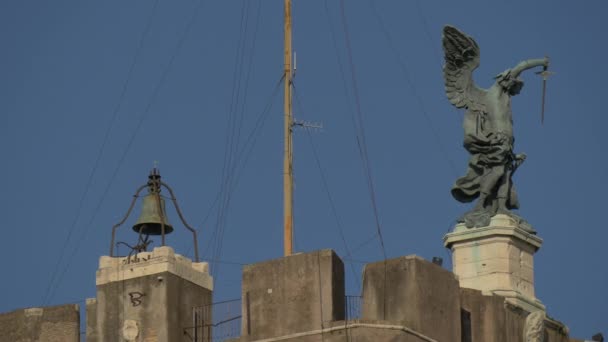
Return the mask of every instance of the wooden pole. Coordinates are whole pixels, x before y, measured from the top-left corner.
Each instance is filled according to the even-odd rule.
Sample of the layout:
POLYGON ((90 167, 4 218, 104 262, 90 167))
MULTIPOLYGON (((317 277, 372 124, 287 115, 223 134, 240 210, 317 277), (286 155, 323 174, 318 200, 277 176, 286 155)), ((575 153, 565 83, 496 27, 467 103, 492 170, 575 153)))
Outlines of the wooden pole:
POLYGON ((284 253, 285 257, 293 253, 293 172, 292 167, 293 163, 292 144, 292 127, 293 123, 292 108, 292 95, 291 91, 292 81, 292 50, 291 11, 291 0, 285 0, 284 18, 284 161, 283 165, 284 171, 283 179, 284 191, 284 253))

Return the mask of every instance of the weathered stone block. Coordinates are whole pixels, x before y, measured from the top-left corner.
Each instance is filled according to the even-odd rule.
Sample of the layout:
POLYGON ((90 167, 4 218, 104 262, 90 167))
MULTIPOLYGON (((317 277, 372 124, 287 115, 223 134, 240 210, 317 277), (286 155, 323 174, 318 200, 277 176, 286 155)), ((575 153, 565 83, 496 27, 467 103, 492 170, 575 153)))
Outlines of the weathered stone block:
POLYGON ((411 329, 438 341, 454 341, 454 336, 460 336, 460 328, 459 319, 460 315, 459 288, 458 282, 452 273, 434 264, 416 256, 408 256, 365 265, 363 280, 362 319, 367 320, 380 320, 400 323, 411 329))
POLYGON ((243 270, 242 291, 242 330, 243 340, 255 340, 288 335, 296 333, 322 329, 324 323, 344 319, 344 268, 343 263, 333 250, 322 250, 315 252, 293 255, 265 262, 245 266, 243 270))

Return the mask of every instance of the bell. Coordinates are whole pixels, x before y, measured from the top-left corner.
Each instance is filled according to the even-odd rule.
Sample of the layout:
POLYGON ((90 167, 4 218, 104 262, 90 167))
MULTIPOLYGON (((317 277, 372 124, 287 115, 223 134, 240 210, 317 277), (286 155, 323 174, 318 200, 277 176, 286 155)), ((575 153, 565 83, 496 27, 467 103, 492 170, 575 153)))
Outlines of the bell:
POLYGON ((135 232, 139 233, 141 228, 141 233, 147 235, 162 235, 162 224, 164 221, 164 233, 167 234, 171 233, 173 229, 172 225, 168 222, 166 214, 164 198, 158 197, 160 200, 160 208, 163 212, 159 212, 159 208, 157 200, 156 194, 150 193, 143 198, 142 211, 136 223, 132 228, 135 232))

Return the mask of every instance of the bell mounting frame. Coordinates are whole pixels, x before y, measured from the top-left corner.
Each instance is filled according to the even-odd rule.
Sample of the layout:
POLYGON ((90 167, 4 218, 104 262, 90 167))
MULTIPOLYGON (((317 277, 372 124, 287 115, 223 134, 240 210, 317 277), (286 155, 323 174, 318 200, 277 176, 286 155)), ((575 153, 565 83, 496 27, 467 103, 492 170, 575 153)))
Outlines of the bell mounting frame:
MULTIPOLYGON (((196 230, 186 222, 180 209, 173 191, 172 188, 162 181, 158 170, 155 166, 150 173, 148 182, 138 188, 133 196, 133 199, 124 217, 112 227, 112 233, 110 249, 110 256, 114 258, 114 250, 116 231, 128 218, 142 190, 147 187, 149 190, 149 195, 153 195, 157 198, 156 203, 158 212, 161 217, 161 228, 162 246, 165 246, 165 235, 172 231, 166 232, 165 229, 165 217, 164 206, 162 205, 160 193, 163 187, 169 191, 170 198, 183 225, 192 233, 194 246, 195 262, 199 262, 198 243, 197 234, 196 230)), ((141 241, 142 231, 145 225, 144 223, 139 229, 139 241, 141 241)))

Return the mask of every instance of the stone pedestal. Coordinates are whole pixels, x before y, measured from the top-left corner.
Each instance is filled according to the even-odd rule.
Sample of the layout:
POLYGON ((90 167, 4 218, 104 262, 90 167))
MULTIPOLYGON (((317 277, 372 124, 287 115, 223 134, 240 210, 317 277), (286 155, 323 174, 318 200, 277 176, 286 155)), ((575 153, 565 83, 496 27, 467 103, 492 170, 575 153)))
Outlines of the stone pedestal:
POLYGON ((542 239, 519 226, 517 221, 507 215, 499 214, 491 218, 490 226, 469 229, 463 223, 456 225, 455 229, 444 237, 444 245, 452 250, 453 272, 458 276, 461 288, 467 288, 479 290, 486 295, 498 295, 506 298, 507 302, 520 307, 529 312, 545 309, 544 305, 536 298, 534 290, 534 275, 533 256, 542 244, 542 239))

